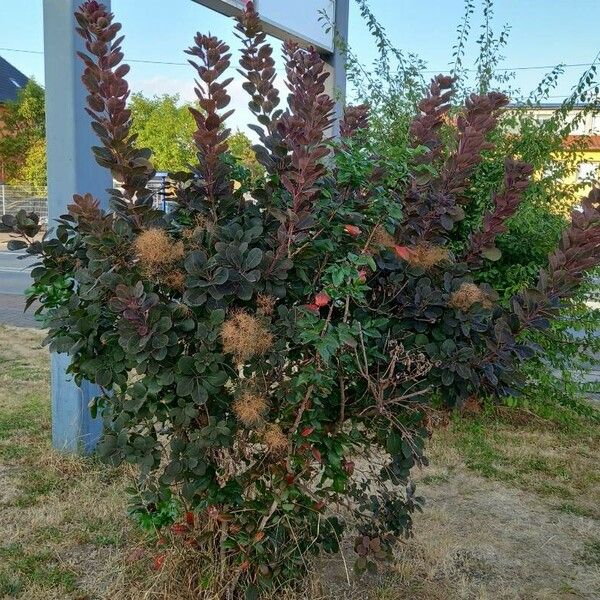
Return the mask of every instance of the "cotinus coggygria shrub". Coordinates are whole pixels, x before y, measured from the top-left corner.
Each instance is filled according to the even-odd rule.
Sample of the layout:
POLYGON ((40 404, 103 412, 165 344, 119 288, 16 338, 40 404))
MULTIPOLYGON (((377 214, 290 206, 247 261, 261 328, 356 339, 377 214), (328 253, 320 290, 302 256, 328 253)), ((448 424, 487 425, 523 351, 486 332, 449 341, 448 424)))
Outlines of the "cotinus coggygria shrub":
POLYGON ((30 303, 39 299, 51 350, 70 353, 75 379, 97 382, 102 391, 91 408, 106 420, 99 453, 112 462, 128 461, 140 467, 134 510, 150 517, 171 501, 187 519, 175 526, 202 558, 216 557, 232 592, 254 597, 264 589, 301 579, 308 554, 337 551, 346 526, 355 534, 358 571, 391 553, 395 539, 411 534, 411 513, 421 505, 409 478, 411 468, 424 463, 424 442, 432 425, 433 406, 459 404, 473 394, 501 396, 519 388, 516 364, 536 350, 518 341, 523 328, 544 328, 587 270, 599 262, 598 192, 591 193, 534 289, 517 294, 509 311, 500 307, 493 289, 477 282, 477 269, 497 254, 494 242, 518 204, 532 169, 507 156, 505 182, 464 256, 452 254, 448 236, 463 217, 467 186, 507 97, 494 93, 469 98, 457 121, 455 149, 447 153, 438 136, 449 107, 453 79, 437 76, 411 127, 410 164, 399 165, 374 154, 370 143, 367 106, 347 108, 339 142, 326 138, 333 121, 333 101, 324 92, 327 75, 319 55, 287 41, 284 48, 289 96, 281 109, 272 52, 251 2, 235 27, 241 43, 240 71, 256 120, 256 155, 268 174, 261 180, 245 178, 228 151, 230 48, 214 37, 198 34, 188 52, 197 75, 196 133, 197 165, 172 177, 172 213, 154 209, 148 183, 153 174, 150 150, 138 149, 130 130, 128 67, 122 63, 120 27, 100 3, 88 0, 75 14, 83 40, 88 110, 101 145, 93 149, 98 162, 111 171, 116 182, 107 210, 91 195, 76 196, 52 234, 40 242, 32 239, 39 230, 38 217, 23 212, 3 219, 3 228, 25 237, 10 244, 39 257, 30 303))

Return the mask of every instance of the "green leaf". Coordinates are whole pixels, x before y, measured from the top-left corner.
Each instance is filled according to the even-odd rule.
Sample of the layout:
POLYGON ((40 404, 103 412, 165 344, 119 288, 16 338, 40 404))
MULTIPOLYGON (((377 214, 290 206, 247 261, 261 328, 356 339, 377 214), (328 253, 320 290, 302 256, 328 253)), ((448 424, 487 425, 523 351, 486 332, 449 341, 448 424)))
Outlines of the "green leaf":
POLYGON ((244 264, 244 270, 247 271, 254 269, 261 263, 263 255, 262 251, 258 248, 252 248, 247 255, 244 264))
POLYGON ((246 589, 245 596, 245 600, 258 600, 259 598, 259 590, 256 586, 252 585, 251 585, 246 589))
POLYGON ((448 338, 442 343, 441 348, 443 352, 447 355, 450 355, 456 351, 456 345, 454 341, 452 339, 448 338))
POLYGON ((395 431, 391 431, 388 436, 386 442, 386 448, 389 454, 394 455, 400 454, 402 452, 403 444, 403 439, 401 435, 395 431))
POLYGON ((427 336, 423 334, 417 334, 415 338, 415 345, 418 346, 424 346, 428 344, 429 340, 427 336))
POLYGON ((202 274, 206 266, 208 260, 206 254, 200 250, 196 250, 188 255, 185 260, 184 265, 187 272, 192 275, 198 276, 202 274))
POLYGON ((190 396, 194 388, 194 379, 190 377, 181 377, 178 381, 176 390, 178 395, 183 397, 190 396))
POLYGON ((489 247, 482 250, 482 256, 487 259, 491 261, 498 261, 502 257, 502 253, 500 249, 496 247, 489 247))
POLYGON ((10 240, 7 244, 7 249, 10 251, 16 251, 24 249, 28 247, 28 246, 27 242, 20 240, 10 240))
POLYGON ((193 381, 193 385, 191 395, 193 400, 196 404, 201 405, 205 404, 208 399, 208 393, 206 389, 202 386, 200 381, 197 379, 193 381))
POLYGON ((195 307, 202 306, 206 302, 207 298, 206 292, 201 289, 196 288, 192 288, 185 291, 183 298, 183 301, 189 306, 195 307))

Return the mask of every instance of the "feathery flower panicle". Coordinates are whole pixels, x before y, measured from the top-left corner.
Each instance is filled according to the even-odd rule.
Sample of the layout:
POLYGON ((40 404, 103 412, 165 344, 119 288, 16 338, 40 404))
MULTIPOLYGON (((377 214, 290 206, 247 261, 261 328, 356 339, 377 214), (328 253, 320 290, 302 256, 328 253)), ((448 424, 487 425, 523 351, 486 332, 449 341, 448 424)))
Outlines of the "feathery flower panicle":
POLYGON ((474 283, 465 282, 460 287, 460 288, 451 294, 448 304, 451 307, 464 312, 468 312, 471 307, 477 303, 481 304, 484 308, 491 308, 493 305, 491 298, 487 293, 474 283))
POLYGON ((248 427, 256 426, 262 423, 264 415, 268 408, 268 404, 264 397, 249 392, 245 392, 233 403, 233 411, 237 419, 244 425, 248 427))
POLYGON ((286 436, 279 425, 275 424, 269 424, 267 427, 263 435, 263 441, 267 446, 269 453, 275 454, 279 454, 285 451, 288 445, 288 440, 286 436))
POLYGON ((257 299, 257 310, 258 314, 265 316, 269 316, 273 314, 275 306, 277 299, 272 296, 264 294, 258 294, 257 299))
POLYGON ((393 236, 387 231, 383 225, 378 224, 371 233, 369 246, 371 249, 388 248, 393 248, 397 243, 393 236))
POLYGON ((173 264, 184 257, 184 247, 182 242, 172 240, 164 229, 152 228, 143 231, 136 239, 134 243, 134 248, 139 259, 145 270, 150 274, 155 274, 163 268, 173 264))
POLYGON ((406 260, 412 267, 419 267, 425 270, 429 270, 441 264, 450 260, 450 253, 448 249, 441 246, 431 245, 418 245, 410 249, 406 260))
POLYGON ((224 322, 221 331, 221 339, 223 346, 223 351, 227 354, 232 354, 238 363, 243 362, 254 356, 265 354, 272 347, 273 341, 273 335, 257 317, 242 310, 237 310, 224 322))
POLYGON ((168 273, 164 278, 164 283, 168 286, 176 290, 181 291, 185 290, 186 275, 183 271, 179 270, 175 270, 168 273))

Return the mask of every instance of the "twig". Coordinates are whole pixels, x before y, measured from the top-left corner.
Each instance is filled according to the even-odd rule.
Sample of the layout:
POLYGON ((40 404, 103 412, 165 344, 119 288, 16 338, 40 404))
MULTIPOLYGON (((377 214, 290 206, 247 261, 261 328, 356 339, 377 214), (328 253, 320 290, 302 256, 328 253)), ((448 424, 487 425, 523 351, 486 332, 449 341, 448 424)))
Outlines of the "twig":
POLYGON ((296 432, 302 419, 302 417, 306 409, 311 395, 314 389, 314 385, 310 385, 302 401, 297 414, 293 425, 290 431, 290 435, 296 432))
POLYGON ((263 516, 259 525, 258 530, 258 531, 262 531, 271 517, 273 515, 277 508, 279 503, 278 499, 274 499, 269 510, 268 514, 263 516))

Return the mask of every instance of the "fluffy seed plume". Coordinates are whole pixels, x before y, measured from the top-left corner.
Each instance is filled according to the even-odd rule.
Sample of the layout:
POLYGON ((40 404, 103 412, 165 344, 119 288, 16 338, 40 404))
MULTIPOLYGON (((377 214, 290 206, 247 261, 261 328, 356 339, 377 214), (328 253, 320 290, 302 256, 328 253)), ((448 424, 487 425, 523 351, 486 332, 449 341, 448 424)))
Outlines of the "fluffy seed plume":
POLYGON ((267 401, 261 396, 247 392, 245 392, 233 403, 233 411, 237 419, 244 425, 248 427, 259 425, 262 421, 265 413, 268 407, 267 401))
POLYGON ((484 308, 492 308, 492 302, 488 294, 475 284, 466 282, 461 285, 459 289, 452 293, 449 300, 449 306, 464 312, 466 312, 476 303, 480 303, 484 308))
POLYGON ((162 229, 154 228, 143 231, 137 238, 134 243, 134 249, 141 263, 148 273, 152 274, 167 266, 171 265, 184 257, 184 247, 181 241, 176 242, 170 238, 167 232, 162 229))
POLYGON ((370 248, 393 248, 397 243, 393 236, 381 225, 377 225, 372 232, 369 244, 370 248))
POLYGON ((429 245, 418 245, 410 249, 407 261, 411 266, 423 268, 421 269, 428 270, 442 263, 449 260, 449 250, 441 246, 429 245))
POLYGON ((221 337, 224 353, 233 355, 238 363, 243 362, 254 356, 261 355, 268 351, 271 347, 273 343, 273 337, 271 333, 258 318, 242 310, 233 313, 223 324, 221 332, 221 337))
POLYGON ((277 301, 275 297, 264 294, 258 294, 257 299, 257 309, 258 313, 262 315, 269 316, 273 314, 274 308, 277 301))
POLYGON ((186 275, 183 271, 179 270, 175 270, 167 274, 164 279, 164 283, 168 286, 176 290, 181 291, 185 288, 186 275))
POLYGON ((282 453, 287 448, 288 442, 287 438, 281 429, 278 424, 270 424, 266 429, 263 435, 263 442, 267 445, 269 453, 276 454, 282 453))

